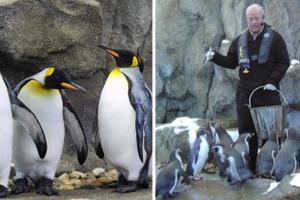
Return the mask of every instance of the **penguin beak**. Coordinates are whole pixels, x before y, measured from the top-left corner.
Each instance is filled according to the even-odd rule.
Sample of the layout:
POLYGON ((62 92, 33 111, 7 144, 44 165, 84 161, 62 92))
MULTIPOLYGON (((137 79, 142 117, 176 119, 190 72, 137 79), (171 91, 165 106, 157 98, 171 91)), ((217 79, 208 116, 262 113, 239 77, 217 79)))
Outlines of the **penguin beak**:
POLYGON ((73 90, 79 90, 85 92, 87 91, 82 87, 74 83, 68 83, 62 82, 61 85, 63 88, 73 90))
POLYGON ((119 54, 114 50, 103 45, 96 45, 99 47, 103 49, 109 53, 111 55, 116 58, 119 57, 119 54))

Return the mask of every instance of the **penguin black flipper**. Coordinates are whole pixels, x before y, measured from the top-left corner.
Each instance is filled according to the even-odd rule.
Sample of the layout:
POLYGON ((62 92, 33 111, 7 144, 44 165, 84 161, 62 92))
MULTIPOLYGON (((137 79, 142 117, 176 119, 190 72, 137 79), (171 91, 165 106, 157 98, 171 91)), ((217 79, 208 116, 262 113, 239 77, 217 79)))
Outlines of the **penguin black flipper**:
POLYGON ((197 136, 195 140, 191 149, 189 150, 188 157, 187 172, 189 176, 193 176, 194 172, 193 165, 195 163, 197 163, 199 155, 200 145, 200 144, 202 141, 200 137, 200 134, 197 134, 197 136))
MULTIPOLYGON (((138 184, 143 188, 147 188, 148 186, 148 177, 149 165, 150 159, 152 155, 152 108, 151 110, 152 106, 151 104, 150 110, 149 108, 145 114, 144 131, 144 144, 146 155, 146 159, 142 168, 140 172, 138 184)), ((148 94, 150 97, 151 100, 151 95, 149 92, 148 94)))
POLYGON ((35 144, 40 157, 42 160, 45 156, 47 151, 47 144, 43 129, 42 128, 39 122, 34 114, 21 100, 17 98, 16 94, 8 81, 4 76, 3 78, 7 87, 11 103, 12 114, 14 119, 15 123, 19 123, 26 131, 25 131, 33 140, 35 144))
POLYGON ((140 176, 138 182, 139 186, 144 188, 148 186, 148 174, 149 164, 152 153, 152 100, 151 93, 146 84, 139 79, 135 80, 139 86, 133 84, 133 83, 129 76, 123 73, 127 80, 129 89, 128 92, 130 102, 135 111, 136 115, 136 134, 137 146, 138 154, 140 159, 144 164, 140 172, 140 176), (145 162, 143 156, 143 146, 146 153, 146 157, 145 162))
POLYGON ((63 111, 65 126, 69 133, 70 133, 77 150, 77 157, 79 164, 83 164, 86 160, 88 151, 87 142, 84 130, 78 117, 71 106, 64 92, 60 91, 62 96, 63 102, 64 108, 63 106, 63 111))
POLYGON ((98 121, 98 108, 97 110, 94 123, 93 124, 93 132, 95 132, 95 151, 97 156, 102 159, 104 158, 104 152, 101 145, 101 142, 99 132, 98 123, 97 119, 98 121))
MULTIPOLYGON (((137 148, 139 157, 141 161, 142 163, 143 161, 143 149, 144 131, 143 131, 145 119, 146 105, 141 102, 140 93, 136 92, 135 91, 133 87, 134 87, 132 81, 129 76, 124 73, 122 74, 126 77, 128 84, 128 93, 130 102, 135 111, 136 115, 136 122, 135 120, 136 128, 136 132, 137 148)), ((146 88, 145 88, 143 92, 146 92, 148 96, 148 92, 146 88)))
POLYGON ((33 78, 29 77, 23 80, 15 87, 13 93, 14 91, 15 96, 16 95, 19 93, 23 86, 27 84, 27 82, 32 81, 30 80, 35 80, 33 78))

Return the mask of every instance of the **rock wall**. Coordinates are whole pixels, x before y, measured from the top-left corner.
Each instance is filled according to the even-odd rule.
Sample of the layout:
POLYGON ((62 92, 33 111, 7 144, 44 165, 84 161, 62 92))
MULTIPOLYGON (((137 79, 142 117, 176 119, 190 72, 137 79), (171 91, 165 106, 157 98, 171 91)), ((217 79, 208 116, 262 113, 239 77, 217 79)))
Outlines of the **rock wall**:
MULTIPOLYGON (((300 59, 300 26, 299 22, 300 18, 298 11, 300 8, 300 2, 296 0, 276 0, 272 1, 268 0, 220 0, 213 0, 209 1, 203 0, 166 0, 164 1, 157 1, 156 10, 156 122, 161 123, 169 122, 178 117, 183 116, 198 117, 212 119, 220 118, 224 119, 231 118, 236 118, 235 107, 235 93, 238 77, 237 70, 226 70, 211 63, 204 65, 205 53, 209 46, 218 51, 226 55, 230 42, 246 27, 245 14, 245 8, 252 3, 259 3, 263 5, 265 9, 265 21, 269 24, 283 36, 288 48, 290 59, 300 59), (224 41, 226 38, 229 42, 224 41)), ((282 83, 282 89, 284 93, 288 98, 288 103, 300 103, 299 93, 300 89, 294 85, 299 82, 295 74, 299 72, 300 68, 299 64, 295 64, 293 69, 289 70, 282 83)))
MULTIPOLYGON (((95 155, 93 142, 94 136, 92 129, 100 93, 109 71, 115 66, 114 60, 96 45, 101 44, 116 48, 122 48, 136 51, 140 47, 145 67, 144 77, 151 88, 152 81, 152 0, 132 0, 128 1, 114 0, 80 0, 76 1, 70 0, 39 0, 6 0, 0 2, 0 70, 6 76, 13 86, 26 77, 41 70, 46 67, 53 66, 66 69, 75 81, 86 89, 88 93, 68 92, 72 104, 82 122, 87 135, 90 152, 84 168, 90 169, 102 163, 95 155)), ((76 154, 72 147, 70 137, 66 136, 64 158, 61 163, 61 169, 77 168, 76 154)))

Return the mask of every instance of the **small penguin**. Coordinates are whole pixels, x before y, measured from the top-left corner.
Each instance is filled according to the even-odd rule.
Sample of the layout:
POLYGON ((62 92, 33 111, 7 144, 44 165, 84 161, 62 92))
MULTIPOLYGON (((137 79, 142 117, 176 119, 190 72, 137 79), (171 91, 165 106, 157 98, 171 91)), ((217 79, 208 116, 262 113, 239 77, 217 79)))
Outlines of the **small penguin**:
POLYGON ((237 150, 233 148, 228 146, 223 147, 225 146, 222 144, 218 144, 213 147, 213 151, 217 154, 218 162, 220 170, 220 175, 223 176, 227 176, 227 181, 232 185, 234 185, 243 182, 248 179, 253 177, 252 173, 245 164, 242 156, 237 150))
POLYGON ((299 133, 293 128, 289 128, 287 134, 287 138, 283 144, 282 143, 281 148, 278 153, 275 159, 275 163, 274 167, 275 171, 275 177, 276 181, 280 181, 285 177, 283 176, 288 175, 294 173, 295 173, 296 170, 298 166, 298 162, 300 162, 296 159, 299 158, 300 148, 300 133, 299 133))
POLYGON ((214 138, 214 144, 218 144, 221 143, 226 146, 230 146, 231 147, 234 143, 230 135, 229 134, 224 128, 217 124, 213 123, 210 124, 211 128, 214 138))
POLYGON ((248 166, 249 154, 250 149, 249 148, 249 139, 253 136, 249 133, 243 133, 245 134, 241 134, 235 143, 234 142, 233 148, 237 150, 242 156, 245 164, 248 166))
POLYGON ((222 145, 221 144, 217 144, 217 145, 212 147, 211 150, 212 151, 217 162, 217 165, 219 170, 219 174, 221 177, 225 177, 231 175, 228 172, 229 162, 225 154, 224 153, 224 149, 222 145))
POLYGON ((143 62, 138 52, 136 54, 130 51, 124 50, 118 50, 99 45, 104 50, 114 57, 117 65, 110 73, 105 83, 100 96, 98 110, 98 129, 96 133, 95 143, 96 153, 100 158, 105 160, 115 167, 119 173, 119 183, 116 190, 121 193, 130 192, 134 191, 138 188, 147 188, 149 177, 151 172, 150 167, 152 152, 152 104, 151 93, 142 76, 143 68, 143 62))
POLYGON ((7 189, 8 182, 11 163, 12 158, 13 142, 13 120, 17 123, 21 123, 26 129, 31 131, 28 136, 32 139, 36 146, 40 156, 42 159, 45 155, 47 147, 44 134, 38 122, 35 117, 28 108, 23 105, 21 101, 17 99, 13 92, 11 87, 7 80, 0 74, 0 112, 0 128, 1 132, 0 137, 0 151, 5 153, 0 154, 0 199, 6 196, 8 192, 7 189), (28 126, 26 122, 31 122, 28 126))
POLYGON ((188 175, 193 177, 194 180, 199 180, 200 178, 198 175, 204 167, 208 159, 209 155, 209 145, 206 138, 207 136, 208 135, 202 130, 198 133, 197 137, 194 142, 192 147, 189 152, 188 157, 187 173, 188 175))
POLYGON ((256 168, 256 174, 257 176, 272 177, 273 171, 274 173, 275 158, 278 152, 279 148, 279 143, 276 134, 271 134, 271 136, 266 142, 260 150, 257 157, 256 168))
POLYGON ((62 89, 79 90, 85 90, 72 82, 69 76, 63 70, 53 67, 49 67, 36 74, 25 79, 18 84, 15 89, 15 93, 20 100, 32 111, 40 123, 45 135, 47 143, 47 152, 44 158, 41 159, 31 140, 22 133, 27 131, 20 123, 14 123, 14 136, 13 140, 14 144, 13 159, 16 171, 16 184, 13 193, 18 194, 28 191, 28 182, 27 178, 30 178, 35 185, 37 194, 53 195, 57 195, 57 191, 53 187, 53 181, 58 163, 61 157, 65 133, 65 125, 71 135, 77 148, 78 163, 83 164, 87 156, 87 144, 85 135, 82 126, 67 99, 62 89))
POLYGON ((177 186, 179 183, 181 177, 182 177, 186 180, 188 180, 187 174, 185 172, 184 168, 180 154, 181 150, 177 149, 176 150, 171 152, 171 157, 170 155, 171 160, 169 160, 168 164, 162 168, 159 172, 157 176, 156 183, 156 192, 155 194, 157 198, 157 196, 161 196, 164 198, 175 197, 176 193, 175 190, 177 186))

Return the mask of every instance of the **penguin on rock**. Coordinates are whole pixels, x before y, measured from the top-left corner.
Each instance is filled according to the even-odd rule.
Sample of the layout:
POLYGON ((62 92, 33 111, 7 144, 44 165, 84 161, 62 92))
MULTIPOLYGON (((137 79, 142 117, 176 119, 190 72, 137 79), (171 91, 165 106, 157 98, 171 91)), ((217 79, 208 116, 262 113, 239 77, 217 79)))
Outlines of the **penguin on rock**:
POLYGON ((136 54, 130 51, 110 48, 100 45, 98 46, 103 49, 112 56, 114 57, 117 66, 111 71, 105 83, 100 96, 98 111, 98 128, 96 132, 95 146, 97 155, 115 167, 119 173, 119 178, 116 190, 121 193, 130 192, 134 191, 138 188, 147 188, 149 177, 151 172, 152 140, 152 104, 151 93, 142 76, 143 68, 143 63, 138 51, 136 54))
POLYGON ((70 78, 66 72, 57 68, 49 67, 36 74, 25 79, 18 84, 15 89, 15 93, 20 100, 32 111, 38 120, 44 132, 47 143, 47 152, 43 159, 41 159, 33 143, 28 136, 24 134, 27 130, 18 123, 14 123, 13 154, 13 161, 15 165, 16 173, 16 180, 15 187, 12 192, 16 194, 23 193, 28 191, 28 178, 34 183, 37 194, 53 195, 57 195, 57 191, 53 187, 53 180, 55 176, 56 169, 60 160, 63 148, 65 133, 65 126, 76 145, 79 164, 83 164, 87 156, 87 144, 85 134, 78 118, 68 101, 63 89, 76 90, 81 90, 86 91, 82 87, 72 82, 70 78))

